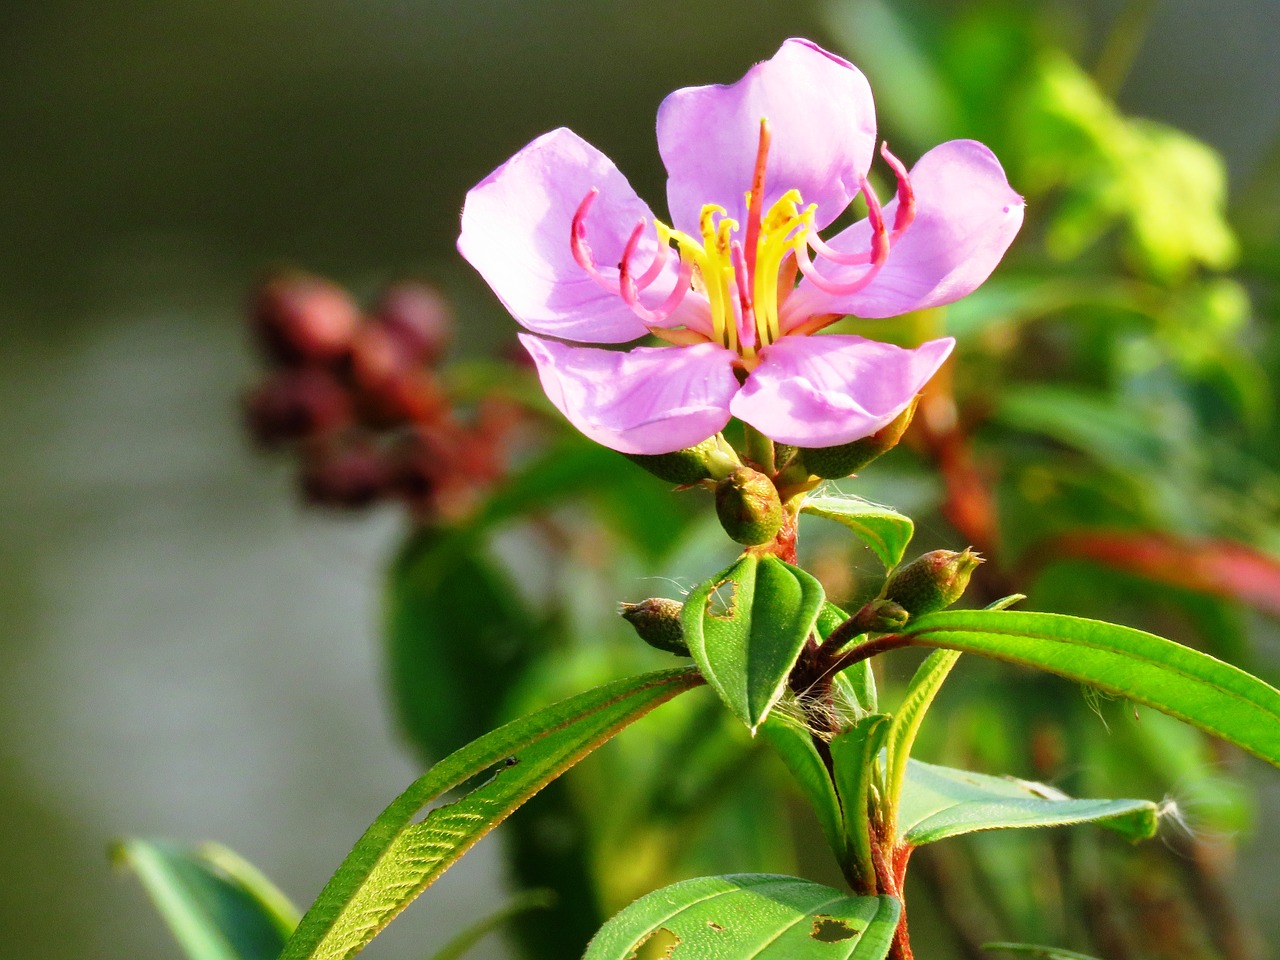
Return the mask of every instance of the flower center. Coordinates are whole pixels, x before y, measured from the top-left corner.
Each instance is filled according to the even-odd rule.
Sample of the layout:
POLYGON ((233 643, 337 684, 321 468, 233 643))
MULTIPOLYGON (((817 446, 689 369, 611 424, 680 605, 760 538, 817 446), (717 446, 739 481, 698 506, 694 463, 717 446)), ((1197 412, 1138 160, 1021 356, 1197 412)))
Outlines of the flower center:
MULTIPOLYGON (((582 201, 573 219, 570 242, 575 261, 603 288, 621 297, 655 335, 677 345, 714 341, 737 353, 748 371, 759 364, 759 351, 783 337, 779 311, 800 273, 821 291, 843 297, 860 291, 875 278, 894 244, 915 218, 914 197, 905 167, 882 145, 881 154, 897 177, 897 207, 892 226, 887 225, 878 198, 864 176, 858 182, 866 201, 871 234, 868 249, 849 252, 831 247, 818 235, 816 203, 805 205, 799 190, 787 190, 764 211, 767 160, 772 138, 767 119, 762 119, 751 187, 747 192, 747 224, 742 240, 735 238, 741 226, 720 205, 706 204, 700 212, 698 238, 654 220, 657 246, 651 263, 637 274, 636 253, 647 226, 643 219, 633 229, 620 260, 616 279, 599 270, 587 242, 586 217, 599 191, 593 188, 582 201), (674 285, 662 303, 648 307, 640 296, 656 282, 667 266, 673 241, 681 262, 674 285), (691 290, 705 295, 710 315, 710 330, 687 324, 681 329, 676 313, 691 290), (820 272, 810 252, 836 267, 861 267, 837 280, 820 272)), ((836 315, 808 318, 785 332, 791 334, 810 334, 837 319, 836 315)))

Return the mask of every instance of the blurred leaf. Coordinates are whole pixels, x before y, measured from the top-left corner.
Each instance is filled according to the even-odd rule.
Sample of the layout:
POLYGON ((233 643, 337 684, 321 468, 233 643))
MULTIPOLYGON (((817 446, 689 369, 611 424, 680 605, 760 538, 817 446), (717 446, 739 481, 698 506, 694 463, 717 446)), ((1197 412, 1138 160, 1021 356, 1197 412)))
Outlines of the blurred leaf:
POLYGON ((550 891, 536 889, 524 891, 495 911, 458 933, 442 948, 432 955, 431 960, 458 960, 488 934, 503 927, 513 918, 525 912, 547 908, 554 901, 554 896, 550 891))
POLYGON ((913 520, 889 508, 874 504, 856 497, 831 495, 807 498, 800 511, 836 521, 843 525, 867 544, 889 571, 900 563, 914 532, 913 520))
POLYGON ((653 673, 615 682, 561 702, 494 730, 438 763, 391 804, 371 825, 312 904, 282 953, 279 960, 345 960, 355 954, 480 839, 540 789, 628 725, 672 697, 703 682, 695 670, 685 669, 653 673), (422 820, 414 821, 424 808, 443 794, 484 775, 488 777, 456 800, 431 810, 422 820))
POLYGON ((686 600, 682 613, 682 625, 690 653, 711 685, 734 714, 754 732, 783 693, 787 678, 814 626, 824 599, 821 584, 807 572, 770 556, 745 555, 723 572, 695 589, 686 600))
POLYGON ((901 907, 892 897, 856 897, 798 878, 767 874, 742 874, 686 880, 652 893, 633 903, 604 925, 592 942, 582 960, 630 960, 638 955, 643 944, 650 943, 670 958, 714 958, 725 960, 879 960, 889 951, 901 907))
POLYGON ((849 54, 870 79, 876 94, 879 111, 893 122, 919 150, 958 135, 960 110, 945 79, 938 74, 932 59, 912 31, 913 24, 885 0, 847 0, 825 5, 825 22, 840 48, 849 54))
POLYGON ((1043 555, 1057 558, 1081 557, 1161 582, 1234 599, 1251 605, 1264 612, 1280 618, 1280 560, 1241 544, 1218 540, 1185 540, 1157 532, 1114 530, 1082 530, 1061 535, 1043 548, 1043 555))
POLYGON ((1001 611, 943 611, 914 620, 902 633, 913 642, 980 654, 1049 671, 1162 710, 1280 766, 1280 692, 1240 669, 1166 639, 1128 627, 1054 614, 1001 611))
POLYGON ((913 847, 977 831, 1008 828, 1047 827, 1098 822, 1135 841, 1153 836, 1158 827, 1157 804, 1143 800, 1097 800, 1072 798, 1051 786, 1008 777, 1004 778, 929 764, 911 758, 908 764, 898 812, 898 836, 913 847))
POLYGON ((1077 952, 1049 946, 1023 943, 1001 942, 990 942, 982 945, 982 949, 990 951, 1004 951, 1028 955, 1046 960, 1097 960, 1092 956, 1077 952))
POLYGON ((391 566, 385 616, 391 688, 401 725, 427 757, 442 758, 492 728, 503 708, 507 693, 546 641, 540 629, 503 572, 479 555, 478 544, 465 545, 427 528, 410 537, 391 566))
POLYGON ((298 922, 298 913, 285 896, 262 874, 230 850, 215 844, 192 846, 163 841, 132 838, 112 845, 112 858, 135 872, 189 960, 275 960, 298 922))

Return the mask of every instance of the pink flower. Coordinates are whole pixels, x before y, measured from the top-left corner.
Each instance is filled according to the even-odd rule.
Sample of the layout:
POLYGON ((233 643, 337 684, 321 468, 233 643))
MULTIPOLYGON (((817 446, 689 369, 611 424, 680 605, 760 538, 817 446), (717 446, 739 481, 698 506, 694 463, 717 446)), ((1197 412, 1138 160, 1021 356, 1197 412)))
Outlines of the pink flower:
POLYGON ((880 153, 898 181, 895 199, 882 207, 865 178, 875 153, 875 115, 869 84, 857 68, 805 40, 791 40, 733 85, 684 88, 667 97, 658 111, 657 142, 667 173, 671 225, 659 222, 608 158, 566 128, 538 137, 468 193, 458 247, 529 334, 521 334, 550 400, 588 437, 625 453, 656 454, 692 446, 738 418, 778 442, 809 447, 840 445, 870 435, 897 417, 941 365, 955 342, 946 337, 909 350, 849 335, 812 335, 845 314, 878 319, 951 302, 974 290, 993 270, 1021 226, 1023 206, 990 150, 971 140, 945 142, 922 157, 910 173, 884 148, 880 153), (862 192, 869 215, 825 242, 819 235, 862 192), (579 345, 628 343, 653 333, 669 345, 618 350, 579 345))

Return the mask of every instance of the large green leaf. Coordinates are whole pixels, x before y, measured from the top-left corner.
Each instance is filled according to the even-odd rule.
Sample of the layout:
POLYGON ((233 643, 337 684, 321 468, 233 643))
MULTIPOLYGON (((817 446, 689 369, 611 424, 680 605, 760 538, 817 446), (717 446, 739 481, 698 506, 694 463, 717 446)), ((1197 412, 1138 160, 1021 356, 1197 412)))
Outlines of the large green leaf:
POLYGON ((789 674, 813 628, 824 599, 822 585, 808 573, 773 557, 744 556, 718 576, 702 584, 687 597, 682 614, 682 629, 692 657, 730 710, 754 732, 783 692, 789 674))
POLYGON ((298 913, 285 896, 262 874, 232 851, 214 844, 191 846, 164 841, 130 838, 112 846, 112 859, 133 869, 189 960, 275 960, 298 921, 298 913))
POLYGON ((438 763, 391 804, 360 839, 303 918, 280 960, 344 960, 358 952, 390 921, 480 839, 536 792, 619 731, 664 701, 702 682, 695 669, 685 668, 618 681, 558 703, 495 730, 438 763), (442 794, 482 775, 487 777, 457 800, 435 808, 417 823, 413 819, 442 794))
POLYGON ((1158 825, 1157 804, 1144 800, 1075 799, 1048 785, 1009 778, 997 777, 910 760, 908 764, 898 811, 898 838, 913 846, 977 831, 1007 828, 1047 827, 1097 822, 1135 840, 1154 836, 1158 825))
POLYGON ((1053 614, 1000 611, 943 611, 914 620, 902 634, 916 643, 977 653, 1046 670, 1148 705, 1186 721, 1280 766, 1280 691, 1236 667, 1179 644, 1142 631, 1107 623, 1053 614))
POLYGON ((864 541, 889 570, 898 565, 913 535, 914 525, 911 519, 893 510, 856 497, 827 495, 807 499, 802 506, 801 511, 839 522, 864 541))
POLYGON ((745 874, 686 880, 640 898, 608 922, 594 938, 582 960, 631 960, 647 941, 666 948, 666 960, 878 960, 889 950, 900 911, 898 900, 885 896, 857 897, 798 878, 768 874, 745 874))

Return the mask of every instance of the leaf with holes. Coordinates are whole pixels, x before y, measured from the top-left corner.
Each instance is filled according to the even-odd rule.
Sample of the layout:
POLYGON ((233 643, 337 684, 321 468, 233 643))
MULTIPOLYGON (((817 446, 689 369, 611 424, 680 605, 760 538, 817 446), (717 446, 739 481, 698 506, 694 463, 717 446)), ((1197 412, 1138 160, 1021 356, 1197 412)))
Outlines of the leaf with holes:
POLYGON ((1046 670, 1152 707, 1195 725, 1280 767, 1280 690, 1231 665, 1167 639, 1119 625, 1061 615, 1041 613, 963 610, 937 612, 912 621, 902 635, 913 643, 970 652, 1046 670))
POLYGON ((279 960, 345 960, 360 951, 386 925, 478 841, 537 791, 628 725, 670 698, 703 682, 695 670, 686 668, 653 673, 611 683, 551 706, 492 731, 438 763, 391 804, 370 826, 306 913, 279 960), (483 775, 487 777, 458 799, 434 809, 415 823, 420 812, 443 794, 483 775))
POLYGON ((770 556, 760 558, 746 554, 726 570, 693 591, 684 604, 681 622, 690 653, 706 678, 732 712, 754 732, 784 691, 786 680, 814 626, 824 600, 822 585, 807 572, 770 556))
POLYGON ((899 564, 914 532, 914 525, 911 519, 893 510, 856 497, 827 495, 807 499, 800 510, 804 512, 839 522, 862 540, 877 556, 889 571, 899 564))
POLYGON ((898 838, 913 846, 982 830, 1062 826, 1083 823, 1100 823, 1135 841, 1153 837, 1158 827, 1158 807, 1152 801, 1128 799, 1075 799, 1051 786, 1007 777, 997 777, 934 765, 911 759, 908 763, 898 810, 898 838))
POLYGON ((112 860, 133 869, 189 960, 275 960, 298 921, 297 912, 285 896, 260 872, 229 849, 212 843, 192 846, 164 841, 131 838, 112 845, 112 860))
POLYGON ((687 880, 649 894, 631 904, 603 926, 589 946, 582 960, 627 960, 636 956, 644 944, 666 949, 667 960, 852 960, 881 960, 888 952, 901 910, 898 901, 888 896, 854 896, 803 879, 769 874, 744 874, 687 880))

